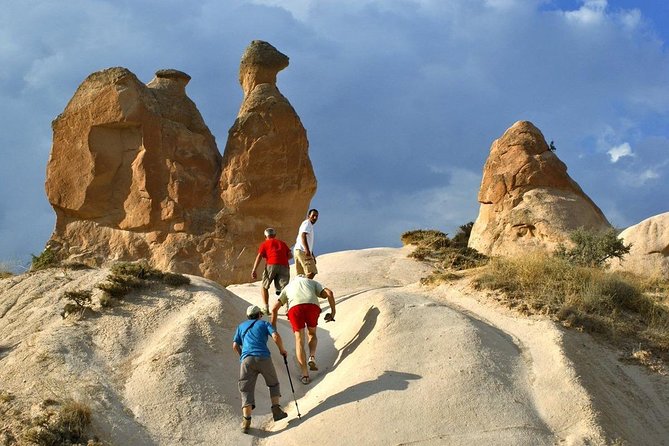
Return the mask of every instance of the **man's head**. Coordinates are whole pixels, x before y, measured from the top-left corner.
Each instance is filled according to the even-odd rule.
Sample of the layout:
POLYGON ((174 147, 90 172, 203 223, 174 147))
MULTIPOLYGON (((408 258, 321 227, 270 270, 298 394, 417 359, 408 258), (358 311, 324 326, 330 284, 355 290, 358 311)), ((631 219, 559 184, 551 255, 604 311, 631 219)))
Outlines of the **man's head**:
POLYGON ((252 305, 248 307, 246 312, 248 320, 249 319, 258 319, 262 316, 262 312, 260 308, 256 305, 252 305))
POLYGON ((308 220, 313 224, 315 224, 318 219, 319 215, 319 213, 317 209, 310 209, 308 213, 308 220))
POLYGON ((276 232, 274 228, 266 228, 264 232, 265 237, 268 238, 273 238, 276 236, 276 232))

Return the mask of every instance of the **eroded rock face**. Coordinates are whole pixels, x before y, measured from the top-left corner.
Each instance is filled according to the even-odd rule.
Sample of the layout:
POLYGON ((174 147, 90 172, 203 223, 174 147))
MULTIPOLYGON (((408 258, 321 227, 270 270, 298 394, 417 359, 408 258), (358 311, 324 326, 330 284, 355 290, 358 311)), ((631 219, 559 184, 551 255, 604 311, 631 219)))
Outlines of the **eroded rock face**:
POLYGON ((480 211, 471 233, 469 246, 487 255, 513 255, 535 250, 553 251, 559 243, 569 243, 569 233, 580 227, 595 230, 601 230, 611 227, 601 211, 569 176, 566 167, 549 147, 540 131, 529 121, 518 121, 492 144, 489 156, 485 164, 478 200, 481 204, 480 211))
POLYGON ((669 211, 649 218, 624 230, 619 236, 626 244, 631 244, 630 252, 623 257, 622 261, 618 259, 613 259, 610 265, 612 269, 630 271, 640 275, 665 278, 669 277, 669 211))
POLYGON ((214 138, 185 89, 191 77, 177 70, 159 70, 152 81, 145 85, 126 68, 112 68, 91 74, 79 87, 62 114, 53 123, 53 145, 47 169, 46 193, 56 212, 56 227, 48 245, 62 258, 98 265, 111 261, 147 258, 156 268, 205 276, 224 284, 246 281, 258 245, 263 239, 262 230, 269 225, 278 229, 279 237, 291 239, 301 222, 316 189, 316 182, 308 155, 306 132, 294 110, 276 87, 276 73, 288 65, 288 58, 265 42, 254 41, 245 52, 240 69, 240 79, 245 95, 239 115, 230 131, 224 157, 220 155, 214 138))

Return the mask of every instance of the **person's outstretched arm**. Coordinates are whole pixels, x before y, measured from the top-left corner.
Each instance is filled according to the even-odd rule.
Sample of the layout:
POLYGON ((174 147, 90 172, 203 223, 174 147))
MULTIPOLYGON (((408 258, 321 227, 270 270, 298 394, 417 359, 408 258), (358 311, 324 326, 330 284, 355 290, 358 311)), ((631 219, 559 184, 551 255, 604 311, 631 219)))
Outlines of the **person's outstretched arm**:
POLYGON ((334 294, 329 288, 324 288, 320 294, 321 298, 327 298, 331 311, 331 316, 333 320, 336 313, 334 294))

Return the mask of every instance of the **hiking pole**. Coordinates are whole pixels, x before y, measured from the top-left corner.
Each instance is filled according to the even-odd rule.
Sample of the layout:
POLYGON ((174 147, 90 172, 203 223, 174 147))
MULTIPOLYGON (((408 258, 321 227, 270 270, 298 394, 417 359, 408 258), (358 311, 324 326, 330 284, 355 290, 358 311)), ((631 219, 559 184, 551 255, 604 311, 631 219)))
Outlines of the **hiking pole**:
POLYGON ((301 419, 301 416, 299 410, 292 381, 291 376, 289 370, 287 359, 287 355, 283 356, 285 365, 286 365, 287 372, 290 384, 293 395, 296 408, 298 417, 298 419, 301 419))

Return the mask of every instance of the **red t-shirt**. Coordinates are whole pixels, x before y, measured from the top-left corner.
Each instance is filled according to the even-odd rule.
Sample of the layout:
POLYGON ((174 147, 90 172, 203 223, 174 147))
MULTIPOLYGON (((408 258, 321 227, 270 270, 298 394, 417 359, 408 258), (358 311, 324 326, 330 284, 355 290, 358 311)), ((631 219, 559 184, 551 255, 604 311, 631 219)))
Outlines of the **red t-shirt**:
POLYGON ((260 246, 258 252, 263 257, 266 259, 267 264, 289 266, 289 257, 290 249, 284 242, 275 238, 270 239, 266 239, 260 246))

